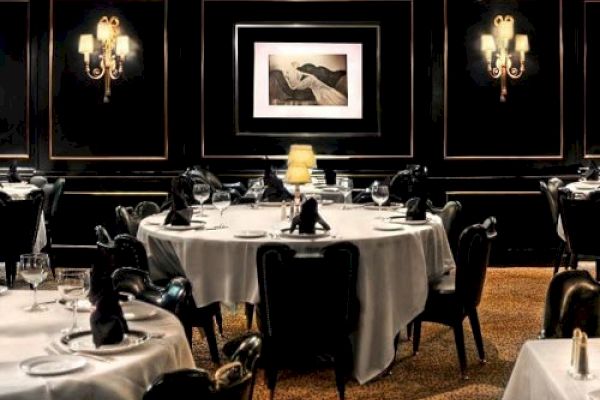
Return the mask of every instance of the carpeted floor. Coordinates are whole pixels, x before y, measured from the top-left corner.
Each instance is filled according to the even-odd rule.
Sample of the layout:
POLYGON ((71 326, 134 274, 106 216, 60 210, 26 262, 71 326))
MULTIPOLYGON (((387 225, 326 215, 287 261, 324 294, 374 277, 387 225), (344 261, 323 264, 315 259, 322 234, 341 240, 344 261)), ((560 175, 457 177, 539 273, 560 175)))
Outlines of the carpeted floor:
MULTIPOLYGON (((483 297, 479 312, 487 361, 484 366, 479 363, 468 320, 464 321, 469 380, 464 382, 460 377, 453 335, 450 328, 430 323, 423 324, 422 340, 418 356, 412 357, 412 342, 401 342, 395 363, 390 374, 362 386, 352 381, 348 383, 346 393, 349 400, 424 399, 431 400, 450 399, 465 400, 500 399, 522 344, 527 340, 536 338, 541 326, 541 319, 547 286, 552 276, 552 268, 489 268, 483 297)), ((279 374, 276 393, 276 400, 337 399, 333 368, 314 372, 283 371, 279 374)), ((224 312, 224 338, 219 339, 220 345, 229 338, 245 332, 245 318, 241 306, 236 313, 224 312)), ((210 361, 205 339, 195 330, 193 352, 198 366, 212 370, 216 367, 210 361)), ((254 396, 256 400, 269 399, 268 391, 263 380, 263 374, 259 372, 254 396)))

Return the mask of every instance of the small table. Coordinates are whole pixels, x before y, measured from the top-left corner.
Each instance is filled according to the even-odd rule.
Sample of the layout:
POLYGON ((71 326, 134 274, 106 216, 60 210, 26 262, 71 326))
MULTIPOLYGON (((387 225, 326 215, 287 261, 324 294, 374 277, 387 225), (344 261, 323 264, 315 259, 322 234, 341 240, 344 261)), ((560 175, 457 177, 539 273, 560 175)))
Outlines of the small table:
POLYGON ((587 381, 575 380, 569 376, 567 371, 570 365, 572 339, 546 339, 527 341, 522 347, 503 396, 503 400, 585 400, 600 399, 600 346, 600 339, 588 339, 588 357, 590 370, 597 378, 587 381), (597 397, 587 396, 591 393, 597 397))
MULTIPOLYGON (((169 312, 144 303, 140 306, 155 309, 159 312, 150 319, 139 321, 128 321, 128 327, 132 329, 164 334, 163 338, 153 338, 139 346, 128 351, 110 355, 110 362, 105 362, 86 357, 87 365, 80 370, 56 376, 29 376, 18 367, 20 362, 31 357, 48 355, 47 348, 60 337, 60 330, 71 325, 72 312, 58 303, 46 304, 48 311, 32 313, 22 309, 32 303, 32 292, 28 290, 12 290, 0 295, 0 306, 2 310, 2 322, 0 329, 0 400, 34 399, 38 400, 101 399, 121 400, 140 399, 148 385, 160 374, 181 368, 194 368, 195 364, 183 329, 178 319, 169 312)), ((51 290, 38 290, 38 301, 42 302, 58 298, 58 291, 51 290)), ((90 312, 79 312, 78 317, 78 324, 85 329, 89 329, 90 312)))

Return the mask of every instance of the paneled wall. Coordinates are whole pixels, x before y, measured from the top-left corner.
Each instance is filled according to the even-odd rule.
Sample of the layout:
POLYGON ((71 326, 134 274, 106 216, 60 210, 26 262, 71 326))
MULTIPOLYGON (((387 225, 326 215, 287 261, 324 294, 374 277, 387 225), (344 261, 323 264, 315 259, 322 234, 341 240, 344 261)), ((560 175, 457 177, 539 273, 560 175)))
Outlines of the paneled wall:
POLYGON ((93 225, 113 223, 115 204, 131 205, 142 199, 163 200, 171 177, 191 164, 207 166, 226 181, 244 180, 261 172, 266 155, 277 166, 283 167, 286 150, 292 142, 312 143, 319 155, 318 166, 353 175, 357 187, 396 172, 409 163, 427 164, 432 178, 432 196, 436 203, 458 198, 465 206, 464 224, 494 214, 499 218, 498 254, 550 254, 552 235, 537 181, 554 175, 574 180, 578 166, 600 156, 600 141, 596 69, 600 44, 594 22, 600 13, 600 2, 587 0, 362 0, 351 1, 157 0, 25 0, 0 2, 0 12, 7 17, 0 31, 0 161, 32 167, 49 176, 67 176, 67 185, 55 244, 94 245, 93 225), (323 43, 334 48, 336 43, 359 43, 362 49, 361 84, 350 76, 348 87, 361 87, 362 114, 357 118, 303 118, 257 117, 254 111, 255 71, 254 47, 254 43, 323 43), (102 81, 88 79, 77 47, 80 33, 94 33, 97 20, 103 15, 119 16, 123 31, 131 37, 131 52, 124 65, 124 76, 112 82, 109 102, 104 102, 102 81), (528 34, 530 47, 522 79, 507 81, 507 100, 501 103, 499 81, 489 78, 480 46, 479 35, 490 32, 494 15, 514 15, 516 33, 528 34))

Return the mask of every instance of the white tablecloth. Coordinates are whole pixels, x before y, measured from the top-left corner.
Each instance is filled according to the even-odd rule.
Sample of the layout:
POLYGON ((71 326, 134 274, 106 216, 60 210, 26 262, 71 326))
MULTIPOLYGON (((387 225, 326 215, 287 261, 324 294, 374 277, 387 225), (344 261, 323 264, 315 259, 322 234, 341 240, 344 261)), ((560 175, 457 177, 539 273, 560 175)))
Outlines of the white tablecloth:
MULTIPOLYGON (((232 207, 225 212, 225 222, 231 228, 222 230, 171 231, 151 223, 162 222, 164 214, 153 216, 142 221, 137 237, 145 244, 152 261, 150 266, 152 273, 183 274, 191 280, 195 302, 200 306, 218 301, 229 303, 245 302, 258 303, 259 293, 256 269, 256 252, 261 244, 274 241, 287 243, 294 249, 305 251, 316 250, 337 241, 348 240, 357 245, 360 251, 357 293, 361 304, 358 330, 352 339, 355 359, 354 375, 361 384, 383 372, 394 358, 394 338, 402 328, 424 309, 428 287, 428 280, 441 275, 445 268, 453 267, 454 263, 445 232, 438 216, 432 216, 428 225, 412 226, 405 225, 402 231, 381 231, 372 229, 380 212, 362 209, 341 210, 340 205, 320 206, 320 213, 331 226, 335 236, 314 240, 274 239, 267 237, 255 239, 238 239, 232 233, 243 229, 261 229, 271 232, 280 224, 280 209, 276 207, 253 209, 243 206, 232 207)), ((218 220, 217 210, 209 210, 208 225, 214 225, 218 220)))
MULTIPOLYGON (((7 194, 14 200, 21 200, 26 199, 29 193, 39 188, 37 186, 26 183, 11 183, 3 182, 0 191, 1 191, 7 194)), ((45 247, 47 240, 43 210, 38 225, 38 230, 35 243, 33 248, 33 252, 40 252, 45 247)))
POLYGON ((600 343, 600 339, 589 339, 588 357, 590 370, 596 377, 594 380, 584 381, 575 380, 568 375, 567 371, 570 365, 571 351, 571 339, 545 339, 525 342, 518 357, 511 376, 503 396, 503 400, 600 400, 600 343), (591 393, 596 397, 587 397, 591 393))
MULTIPOLYGON (((48 305, 49 311, 33 313, 24 311, 23 308, 32 303, 32 292, 28 290, 10 290, 0 296, 0 308, 2 312, 2 321, 0 325, 0 399, 55 400, 63 399, 68 400, 104 399, 119 400, 140 399, 147 386, 161 373, 181 368, 194 368, 194 362, 182 327, 177 318, 168 312, 160 309, 158 315, 151 319, 127 323, 131 329, 165 333, 165 337, 158 339, 154 338, 138 347, 127 352, 110 355, 112 362, 103 362, 86 357, 87 365, 81 370, 53 377, 36 377, 25 374, 19 367, 20 362, 31 357, 49 355, 44 349, 52 342, 60 338, 60 329, 70 326, 72 313, 61 305, 55 303, 48 305)), ((58 298, 58 292, 39 290, 38 294, 39 302, 58 298)), ((89 312, 80 312, 78 322, 82 328, 89 329, 89 312)), ((143 304, 147 307, 154 306, 143 304)))

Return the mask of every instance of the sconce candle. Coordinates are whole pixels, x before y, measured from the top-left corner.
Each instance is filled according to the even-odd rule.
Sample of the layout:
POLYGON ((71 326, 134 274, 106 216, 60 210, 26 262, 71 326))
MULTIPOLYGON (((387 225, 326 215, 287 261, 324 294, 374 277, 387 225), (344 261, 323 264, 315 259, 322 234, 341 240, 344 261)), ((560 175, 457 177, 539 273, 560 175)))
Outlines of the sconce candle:
POLYGON ((514 17, 510 15, 498 15, 494 17, 494 25, 493 34, 481 34, 481 50, 484 54, 488 73, 494 79, 500 79, 501 87, 500 101, 505 103, 507 94, 507 81, 508 77, 519 80, 525 71, 525 55, 529 50, 529 43, 527 34, 514 34, 514 17), (513 61, 516 55, 509 52, 510 41, 514 38, 514 52, 519 54, 519 68, 513 66, 513 61))
POLYGON ((91 69, 90 64, 90 54, 94 53, 95 47, 95 40, 92 34, 81 34, 79 40, 79 53, 83 54, 84 58, 85 72, 91 79, 96 80, 104 78, 104 102, 107 103, 111 94, 111 81, 120 78, 123 72, 123 65, 125 58, 129 52, 129 37, 126 35, 120 35, 120 22, 118 18, 114 16, 109 17, 103 16, 98 23, 96 34, 97 39, 101 44, 101 51, 98 55, 99 61, 99 67, 91 69))

